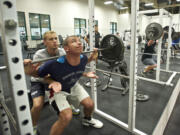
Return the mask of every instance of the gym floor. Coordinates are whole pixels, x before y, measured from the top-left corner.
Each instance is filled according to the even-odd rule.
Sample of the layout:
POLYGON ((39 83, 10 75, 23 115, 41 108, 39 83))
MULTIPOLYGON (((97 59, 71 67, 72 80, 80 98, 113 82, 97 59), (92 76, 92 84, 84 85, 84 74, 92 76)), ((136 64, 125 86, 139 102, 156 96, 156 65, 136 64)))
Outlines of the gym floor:
MULTIPOLYGON (((147 102, 137 102, 136 121, 136 128, 150 135, 155 127, 163 110, 166 105, 172 91, 174 87, 169 87, 161 85, 143 81, 138 81, 138 93, 148 94, 150 98, 147 102)), ((104 85, 107 81, 107 77, 103 77, 103 73, 97 72, 99 76, 101 84, 97 89, 98 109, 102 110, 103 112, 107 113, 123 122, 127 123, 128 119, 128 93, 123 96, 122 91, 108 88, 105 92, 101 90, 104 85)), ((95 114, 94 113, 94 117, 99 119, 104 123, 104 127, 101 129, 95 129, 90 127, 86 127, 82 126, 81 121, 81 117, 83 117, 82 113, 78 116, 74 116, 73 119, 69 125, 64 131, 63 135, 105 135, 131 135, 128 132, 116 125, 95 114)), ((41 134, 42 135, 48 135, 51 127, 58 117, 56 113, 50 105, 46 103, 42 111, 41 116, 39 122, 39 126, 38 128, 41 134)), ((172 114, 165 130, 164 135, 179 135, 180 130, 179 126, 180 122, 180 109, 179 105, 180 101, 179 95, 172 114)), ((4 93, 6 100, 8 106, 14 115, 11 97, 9 90, 8 84, 7 73, 3 71, 2 73, 3 79, 3 86, 5 91, 4 93)), ((170 65, 170 70, 174 70, 180 72, 179 66, 177 62, 180 61, 174 58, 170 60, 175 63, 170 65)), ((106 70, 110 70, 108 67, 109 65, 103 61, 99 60, 97 65, 97 69, 98 68, 106 70)), ((112 84, 116 86, 120 86, 120 78, 116 76, 112 76, 112 84)), ((160 81, 166 81, 171 74, 167 73, 161 72, 160 81)), ((144 66, 140 60, 139 56, 138 71, 138 75, 141 76, 140 73, 143 70, 144 66)), ((129 50, 126 50, 125 57, 125 61, 129 66, 129 55, 128 55, 129 50)), ((0 55, 0 66, 6 65, 4 63, 3 55, 0 55)), ((178 78, 179 80, 179 75, 176 75, 172 82, 172 83, 176 85, 178 78)), ((80 83, 83 85, 87 80, 86 78, 82 77, 80 83)), ((155 79, 155 72, 151 75, 147 76, 149 78, 155 79)), ((90 88, 84 86, 90 94, 91 93, 90 88)), ((27 84, 29 89, 29 78, 27 75, 27 84)), ((14 131, 12 127, 12 135, 18 135, 14 131)), ((25 59, 27 56, 26 52, 23 54, 25 59)), ((166 67, 162 63, 161 68, 166 67)), ((80 107, 81 111, 83 109, 80 107)))

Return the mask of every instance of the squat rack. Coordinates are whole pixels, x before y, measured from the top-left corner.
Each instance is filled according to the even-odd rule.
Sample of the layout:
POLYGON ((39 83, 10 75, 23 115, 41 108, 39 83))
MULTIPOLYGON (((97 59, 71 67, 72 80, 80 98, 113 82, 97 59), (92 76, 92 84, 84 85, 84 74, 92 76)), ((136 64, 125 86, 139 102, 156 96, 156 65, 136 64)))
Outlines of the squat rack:
MULTIPOLYGON (((14 104, 16 121, 17 133, 19 135, 33 135, 33 131, 32 122, 31 118, 27 93, 27 88, 25 78, 23 63, 20 40, 19 39, 18 32, 16 6, 16 0, 1 0, 0 3, 0 22, 2 38, 3 50, 5 58, 10 87, 10 91, 13 97, 12 98, 12 104, 14 104)), ((0 116, 3 135, 11 135, 9 123, 7 119, 7 115, 8 116, 5 112, 7 111, 6 107, 2 107, 2 105, 7 106, 3 104, 1 104, 0 107, 0 111, 2 115, 0 116)), ((1 103, 3 103, 5 103, 4 96, 2 91, 3 87, 1 87, 0 92, 0 99, 1 103)), ((0 75, 1 77, 1 72, 0 75)))

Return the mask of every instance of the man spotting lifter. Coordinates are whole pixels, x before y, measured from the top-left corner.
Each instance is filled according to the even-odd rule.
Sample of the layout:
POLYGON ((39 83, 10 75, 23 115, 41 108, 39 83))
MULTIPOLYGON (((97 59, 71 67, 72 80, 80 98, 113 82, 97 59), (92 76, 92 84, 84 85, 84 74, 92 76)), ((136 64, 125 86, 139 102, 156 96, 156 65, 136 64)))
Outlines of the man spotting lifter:
MULTIPOLYGON (((31 110, 32 120, 33 125, 34 129, 34 135, 38 135, 39 134, 37 130, 37 124, 40 114, 40 112, 43 106, 44 102, 45 93, 46 85, 48 85, 43 82, 43 78, 35 77, 31 77, 31 86, 30 91, 33 103, 31 110)), ((66 54, 64 50, 65 49, 59 48, 59 47, 57 35, 54 31, 47 31, 49 32, 45 32, 43 36, 43 44, 44 44, 46 48, 45 49, 41 49, 36 52, 33 57, 33 60, 38 60, 47 58, 55 56, 62 56, 66 54)), ((25 64, 33 62, 29 59, 25 59, 24 61, 24 65, 25 64)), ((78 109, 72 111, 77 114, 81 111, 78 109)))

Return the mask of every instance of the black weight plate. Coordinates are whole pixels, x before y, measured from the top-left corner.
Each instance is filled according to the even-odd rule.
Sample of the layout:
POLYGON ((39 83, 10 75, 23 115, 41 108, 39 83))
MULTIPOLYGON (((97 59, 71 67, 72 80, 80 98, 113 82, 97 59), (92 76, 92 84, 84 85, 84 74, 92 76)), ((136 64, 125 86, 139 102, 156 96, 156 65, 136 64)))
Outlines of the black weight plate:
POLYGON ((101 46, 100 47, 106 50, 101 51, 102 55, 103 58, 111 60, 118 60, 120 61, 124 59, 124 45, 122 41, 119 37, 118 37, 114 35, 111 34, 104 36, 101 42, 101 46))
POLYGON ((150 23, 146 28, 145 32, 146 34, 146 38, 150 40, 155 40, 159 39, 162 35, 163 34, 163 30, 162 26, 158 23, 153 22, 155 23, 150 23))

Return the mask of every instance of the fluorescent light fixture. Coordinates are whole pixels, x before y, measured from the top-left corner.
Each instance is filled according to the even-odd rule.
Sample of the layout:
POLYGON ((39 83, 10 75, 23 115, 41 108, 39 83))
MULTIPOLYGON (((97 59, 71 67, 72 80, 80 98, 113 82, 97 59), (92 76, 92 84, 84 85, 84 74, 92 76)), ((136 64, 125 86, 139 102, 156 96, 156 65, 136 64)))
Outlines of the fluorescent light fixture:
POLYGON ((120 10, 128 9, 128 7, 120 7, 120 10))
POLYGON ((175 0, 178 2, 180 2, 180 0, 175 0))
POLYGON ((39 18, 39 16, 34 16, 34 18, 39 18))
POLYGON ((153 6, 155 4, 153 3, 146 3, 145 6, 153 6))
POLYGON ((105 1, 104 3, 105 5, 112 4, 114 2, 112 1, 105 1))

